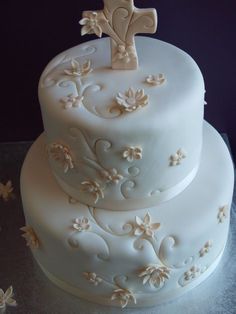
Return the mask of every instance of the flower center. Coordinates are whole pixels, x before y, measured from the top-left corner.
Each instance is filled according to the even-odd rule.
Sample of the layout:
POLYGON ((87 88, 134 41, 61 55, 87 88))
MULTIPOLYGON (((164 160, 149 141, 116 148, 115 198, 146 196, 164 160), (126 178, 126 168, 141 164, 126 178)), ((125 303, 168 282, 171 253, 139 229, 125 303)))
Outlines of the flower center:
POLYGON ((135 105, 136 103, 136 99, 134 97, 131 97, 127 98, 127 103, 130 105, 135 105))

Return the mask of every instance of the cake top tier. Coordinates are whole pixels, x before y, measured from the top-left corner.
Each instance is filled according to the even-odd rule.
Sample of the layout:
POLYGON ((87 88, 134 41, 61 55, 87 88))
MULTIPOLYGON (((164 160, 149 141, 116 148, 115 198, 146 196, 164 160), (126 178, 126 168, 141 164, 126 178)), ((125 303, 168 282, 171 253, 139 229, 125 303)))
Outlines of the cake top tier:
POLYGON ((157 28, 157 14, 155 9, 137 9, 134 5, 134 0, 104 0, 104 9, 99 11, 83 11, 83 18, 79 21, 82 26, 81 33, 82 35, 95 33, 99 38, 104 33, 111 37, 111 60, 113 69, 126 70, 133 70, 138 68, 138 60, 134 37, 138 33, 155 33, 157 28))

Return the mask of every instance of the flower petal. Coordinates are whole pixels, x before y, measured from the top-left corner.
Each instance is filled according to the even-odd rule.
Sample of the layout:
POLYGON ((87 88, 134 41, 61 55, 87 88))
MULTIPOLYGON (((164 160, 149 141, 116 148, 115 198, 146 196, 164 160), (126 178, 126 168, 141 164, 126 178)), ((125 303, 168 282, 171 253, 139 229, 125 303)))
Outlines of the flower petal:
POLYGON ((89 18, 85 17, 86 18, 82 18, 79 22, 80 25, 85 25, 89 22, 89 18))
POLYGON ((143 225, 143 221, 142 220, 139 216, 135 216, 135 220, 137 225, 139 226, 143 225))
POLYGON ((144 222, 145 224, 149 224, 151 220, 150 214, 148 213, 147 213, 144 218, 144 222))
POLYGON ((86 25, 82 27, 81 31, 81 35, 83 36, 92 32, 93 34, 93 31, 91 27, 87 25, 86 25))
POLYGON ((102 30, 100 26, 98 25, 93 28, 95 29, 93 29, 95 34, 100 38, 101 38, 102 34, 102 30))
POLYGON ((136 236, 139 236, 143 234, 143 230, 142 229, 138 227, 138 229, 137 227, 134 231, 134 235, 136 236))
POLYGON ((7 298, 12 296, 13 294, 13 287, 11 286, 6 290, 5 295, 6 299, 7 298))
POLYGON ((10 298, 7 299, 6 302, 9 306, 16 306, 17 304, 15 299, 14 301, 14 299, 10 297, 10 298))

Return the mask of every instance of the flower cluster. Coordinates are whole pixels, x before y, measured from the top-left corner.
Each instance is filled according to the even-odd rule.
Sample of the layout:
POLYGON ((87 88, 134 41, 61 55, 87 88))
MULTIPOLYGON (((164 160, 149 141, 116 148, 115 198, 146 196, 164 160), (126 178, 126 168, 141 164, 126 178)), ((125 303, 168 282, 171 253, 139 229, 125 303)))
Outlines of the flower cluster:
POLYGON ((200 257, 202 257, 207 253, 208 253, 211 247, 212 247, 212 243, 213 242, 210 241, 206 242, 204 246, 199 252, 200 257))
POLYGON ((115 58, 124 62, 125 63, 129 63, 131 60, 132 59, 136 57, 136 53, 133 46, 129 46, 125 47, 124 45, 118 45, 117 50, 117 52, 115 58))
POLYGON ((170 156, 170 166, 175 166, 180 165, 182 160, 185 158, 186 158, 186 156, 185 151, 184 153, 182 149, 179 149, 175 154, 170 156))
POLYGON ((137 91, 136 92, 133 88, 129 88, 124 94, 120 93, 116 96, 116 101, 122 110, 126 112, 132 112, 138 109, 147 105, 149 101, 149 98, 147 94, 146 96, 143 89, 137 89, 137 91))
POLYGON ((91 272, 83 272, 84 277, 91 283, 95 285, 96 286, 100 283, 102 282, 102 278, 99 277, 95 274, 97 273, 91 272))
POLYGON ((135 218, 137 227, 136 225, 136 227, 134 231, 134 235, 139 236, 143 235, 143 234, 149 237, 154 238, 154 232, 160 227, 160 223, 151 223, 151 218, 149 214, 150 213, 147 213, 144 218, 143 221, 140 217, 136 216, 135 218))
POLYGON ((184 273, 184 279, 187 281, 194 279, 200 274, 200 269, 196 266, 192 266, 188 271, 184 273))
POLYGON ((115 168, 113 168, 109 170, 105 170, 101 171, 101 175, 108 183, 111 182, 116 184, 120 183, 118 182, 123 179, 123 176, 120 174, 118 172, 115 168))
POLYGON ((137 147, 131 146, 132 147, 127 147, 123 152, 122 157, 123 155, 123 158, 127 159, 128 162, 133 162, 134 160, 138 160, 142 159, 142 149, 141 147, 137 147))
POLYGON ((67 173, 69 169, 73 169, 74 167, 73 159, 72 158, 69 148, 61 144, 57 143, 54 143, 50 145, 49 151, 53 159, 59 163, 63 167, 64 171, 64 173, 67 173))
POLYGON ((91 63, 91 62, 92 61, 88 60, 84 63, 82 65, 77 61, 74 59, 72 59, 71 62, 71 68, 69 69, 65 69, 64 72, 66 75, 75 77, 79 77, 87 75, 92 72, 91 63))
POLYGON ((102 35, 102 30, 101 23, 104 22, 108 22, 103 15, 99 17, 98 13, 96 12, 88 12, 87 16, 83 18, 79 21, 79 24, 83 26, 81 30, 81 34, 82 36, 88 34, 95 34, 99 37, 103 36, 102 35))
POLYGON ((72 94, 70 94, 66 96, 59 100, 64 104, 64 108, 67 109, 74 107, 74 108, 79 107, 83 100, 84 100, 84 96, 75 96, 72 94))
POLYGON ((11 286, 6 290, 5 294, 4 292, 1 288, 0 291, 0 310, 1 310, 5 309, 6 305, 12 306, 16 306, 17 305, 16 301, 12 298, 14 294, 13 293, 13 287, 11 286))
POLYGON ((228 206, 226 205, 224 206, 219 208, 218 216, 217 216, 219 223, 223 223, 223 221, 227 218, 227 214, 228 206))
POLYGON ((86 181, 84 181, 81 183, 82 187, 82 192, 90 193, 95 199, 94 202, 96 204, 98 202, 99 198, 104 198, 104 195, 103 190, 98 182, 90 180, 86 181))
POLYGON ((79 232, 86 231, 90 229, 90 226, 88 218, 84 217, 80 218, 76 218, 74 224, 73 223, 73 228, 77 230, 79 232))
POLYGON ((34 249, 40 248, 39 247, 39 242, 38 238, 36 234, 31 226, 25 226, 19 229, 25 233, 21 236, 26 239, 27 245, 34 249))
POLYGON ((0 182, 0 199, 1 197, 4 201, 8 201, 11 197, 12 199, 14 195, 13 194, 13 189, 14 189, 12 185, 12 183, 9 179, 6 184, 4 184, 0 182))
POLYGON ((160 75, 150 75, 147 77, 146 78, 146 83, 147 83, 154 86, 159 86, 165 83, 166 81, 166 80, 163 74, 158 74, 160 75))
POLYGON ((122 308, 125 308, 130 300, 134 300, 133 301, 136 305, 136 299, 134 295, 130 290, 126 289, 119 288, 119 289, 114 290, 112 296, 111 295, 111 300, 118 300, 122 308))
POLYGON ((157 265, 148 265, 148 266, 140 270, 139 277, 143 277, 143 282, 144 286, 148 281, 151 287, 158 287, 168 279, 169 279, 170 270, 167 268, 163 266, 157 265))

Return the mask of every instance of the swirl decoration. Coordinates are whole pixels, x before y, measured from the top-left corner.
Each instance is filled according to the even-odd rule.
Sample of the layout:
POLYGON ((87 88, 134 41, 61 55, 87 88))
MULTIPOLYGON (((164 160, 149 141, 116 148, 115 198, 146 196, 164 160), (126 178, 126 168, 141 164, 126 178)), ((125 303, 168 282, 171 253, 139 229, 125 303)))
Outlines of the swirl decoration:
POLYGON ((162 240, 159 251, 159 255, 160 259, 163 264, 164 265, 169 268, 174 268, 176 269, 183 268, 189 265, 194 262, 194 256, 189 257, 180 262, 174 262, 170 263, 170 261, 168 259, 169 256, 173 255, 174 251, 175 251, 178 244, 178 242, 176 238, 172 236, 167 236, 162 240))
POLYGON ((106 241, 102 236, 90 231, 85 231, 87 232, 75 232, 68 237, 68 242, 69 246, 73 249, 80 250, 86 253, 87 251, 87 255, 91 255, 91 251, 99 260, 105 261, 109 260, 110 254, 110 249, 106 241))
POLYGON ((126 199, 130 199, 132 198, 132 194, 135 189, 136 185, 136 182, 133 180, 126 180, 123 184, 122 182, 121 188, 121 192, 125 200, 126 199))
POLYGON ((112 16, 113 28, 117 35, 118 33, 123 45, 125 45, 126 39, 126 35, 128 31, 130 22, 132 15, 130 14, 130 10, 127 10, 129 9, 122 7, 118 7, 120 8, 115 9, 112 16))
POLYGON ((117 236, 122 236, 131 235, 133 230, 133 225, 130 223, 126 223, 123 225, 122 226, 116 225, 113 227, 109 225, 104 223, 103 220, 99 217, 99 213, 100 211, 98 209, 87 206, 90 214, 94 220, 95 223, 104 231, 112 235, 117 236))
POLYGON ((57 76, 55 76, 55 74, 59 74, 59 72, 63 66, 70 62, 72 58, 80 58, 87 57, 95 53, 96 53, 97 49, 95 46, 87 45, 83 45, 85 46, 82 46, 80 50, 79 49, 80 54, 76 56, 64 54, 61 54, 54 58, 48 65, 44 71, 44 75, 41 79, 40 88, 45 88, 50 87, 56 84, 57 84, 58 80, 57 76))

